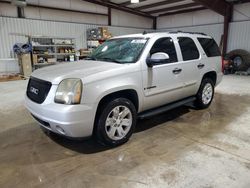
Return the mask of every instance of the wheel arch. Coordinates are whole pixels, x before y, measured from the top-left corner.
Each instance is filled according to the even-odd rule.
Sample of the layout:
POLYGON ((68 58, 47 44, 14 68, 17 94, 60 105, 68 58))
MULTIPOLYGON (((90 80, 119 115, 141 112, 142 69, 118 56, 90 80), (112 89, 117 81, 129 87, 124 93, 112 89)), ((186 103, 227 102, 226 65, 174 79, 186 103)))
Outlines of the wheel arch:
POLYGON ((97 105, 95 116, 93 131, 94 135, 96 133, 97 123, 99 117, 101 113, 101 110, 105 104, 107 104, 110 100, 121 97, 129 99, 135 106, 136 110, 136 112, 138 112, 140 107, 139 104, 140 103, 138 94, 136 90, 134 89, 121 89, 123 90, 119 90, 108 93, 105 94, 107 95, 102 96, 97 105))
POLYGON ((215 86, 217 82, 217 75, 216 71, 209 71, 211 72, 207 72, 206 75, 205 73, 202 79, 203 80, 205 78, 210 78, 213 82, 215 86))
POLYGON ((106 103, 115 98, 117 98, 121 97, 129 99, 135 106, 135 107, 138 113, 139 107, 139 97, 137 91, 134 89, 123 89, 121 90, 115 91, 105 94, 107 95, 102 96, 98 103, 97 108, 97 112, 100 107, 101 107, 106 103))

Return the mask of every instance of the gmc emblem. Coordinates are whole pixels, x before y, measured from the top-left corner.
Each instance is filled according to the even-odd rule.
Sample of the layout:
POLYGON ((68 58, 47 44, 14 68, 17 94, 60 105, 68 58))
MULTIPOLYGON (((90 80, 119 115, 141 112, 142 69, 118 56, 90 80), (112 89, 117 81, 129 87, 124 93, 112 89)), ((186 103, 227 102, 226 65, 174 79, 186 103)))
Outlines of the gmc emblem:
POLYGON ((31 87, 30 88, 30 92, 36 94, 34 95, 38 95, 39 91, 37 88, 31 87))

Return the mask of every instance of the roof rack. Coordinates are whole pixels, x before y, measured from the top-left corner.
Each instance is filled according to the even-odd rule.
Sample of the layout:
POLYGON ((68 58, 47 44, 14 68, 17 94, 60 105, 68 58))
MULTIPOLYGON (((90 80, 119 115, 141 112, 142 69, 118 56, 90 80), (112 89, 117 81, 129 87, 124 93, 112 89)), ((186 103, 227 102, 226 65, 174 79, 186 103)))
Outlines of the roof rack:
POLYGON ((169 31, 150 31, 144 30, 143 32, 143 36, 144 35, 152 33, 167 33, 169 31))
POLYGON ((165 33, 163 32, 173 34, 177 33, 175 34, 179 33, 194 34, 198 34, 202 35, 207 36, 205 33, 199 32, 189 32, 177 30, 178 31, 146 31, 146 29, 143 33, 143 35, 145 35, 151 33, 162 33, 160 32, 165 33))
POLYGON ((181 33, 194 34, 198 34, 202 35, 207 36, 205 33, 199 32, 193 32, 179 31, 171 31, 168 33, 181 33))

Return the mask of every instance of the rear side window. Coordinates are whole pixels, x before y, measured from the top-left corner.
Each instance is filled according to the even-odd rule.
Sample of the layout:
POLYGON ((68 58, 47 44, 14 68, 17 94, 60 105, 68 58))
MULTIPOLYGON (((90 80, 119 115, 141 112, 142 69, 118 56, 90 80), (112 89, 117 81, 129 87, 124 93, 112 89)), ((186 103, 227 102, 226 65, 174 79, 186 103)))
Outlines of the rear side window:
POLYGON ((179 37, 178 40, 181 50, 184 62, 185 61, 198 59, 199 57, 199 52, 194 42, 191 38, 185 37, 179 37))
POLYGON ((207 56, 208 57, 222 56, 221 55, 221 54, 218 46, 214 40, 215 39, 203 38, 198 38, 198 40, 201 45, 207 56))
POLYGON ((177 62, 177 56, 173 40, 172 38, 167 37, 165 38, 161 38, 156 41, 151 49, 150 54, 150 56, 155 53, 159 52, 163 52, 168 54, 170 59, 165 63, 170 63, 177 62))

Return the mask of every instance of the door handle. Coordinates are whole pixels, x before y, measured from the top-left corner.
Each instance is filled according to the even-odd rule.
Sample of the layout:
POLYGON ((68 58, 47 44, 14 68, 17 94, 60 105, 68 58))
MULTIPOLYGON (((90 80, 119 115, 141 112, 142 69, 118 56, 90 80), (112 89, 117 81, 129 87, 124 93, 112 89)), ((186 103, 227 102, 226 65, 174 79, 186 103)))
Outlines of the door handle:
POLYGON ((183 69, 175 68, 172 72, 175 74, 179 74, 182 70, 183 69))
POLYGON ((200 69, 201 69, 206 65, 201 63, 196 66, 200 69))

